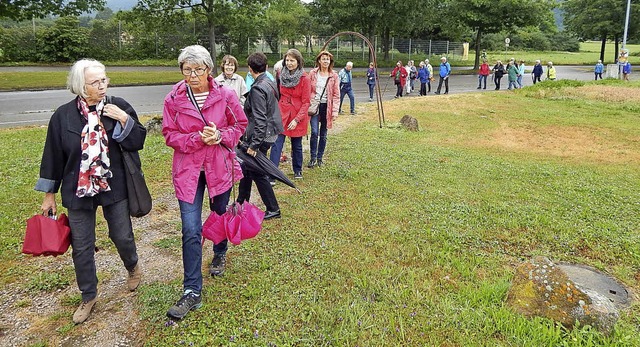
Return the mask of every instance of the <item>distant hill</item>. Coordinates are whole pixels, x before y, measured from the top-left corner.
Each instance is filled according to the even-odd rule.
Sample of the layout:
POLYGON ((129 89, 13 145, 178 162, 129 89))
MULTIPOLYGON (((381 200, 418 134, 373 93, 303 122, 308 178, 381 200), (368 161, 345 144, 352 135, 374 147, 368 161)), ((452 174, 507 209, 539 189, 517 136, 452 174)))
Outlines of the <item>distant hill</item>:
POLYGON ((137 3, 137 0, 107 0, 106 3, 106 7, 108 7, 115 12, 119 10, 129 10, 134 7, 137 3))

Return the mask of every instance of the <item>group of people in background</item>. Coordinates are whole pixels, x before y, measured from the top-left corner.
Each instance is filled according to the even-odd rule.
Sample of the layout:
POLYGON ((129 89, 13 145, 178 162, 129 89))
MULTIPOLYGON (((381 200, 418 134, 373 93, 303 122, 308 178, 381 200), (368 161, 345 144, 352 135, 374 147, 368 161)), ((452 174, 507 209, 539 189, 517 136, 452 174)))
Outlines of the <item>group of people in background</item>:
MULTIPOLYGON (((495 90, 501 90, 501 80, 506 73, 508 84, 508 90, 519 89, 523 87, 523 78, 526 73, 526 67, 524 59, 517 62, 515 58, 511 58, 505 67, 501 60, 497 60, 495 65, 491 69, 486 59, 484 59, 478 71, 478 85, 477 89, 486 89, 487 81, 489 75, 493 74, 492 80, 495 86, 495 90)), ((537 59, 531 71, 531 75, 533 84, 541 81, 542 77, 545 73, 541 61, 537 59)), ((555 67, 552 62, 547 62, 546 79, 553 80, 557 79, 555 67)))

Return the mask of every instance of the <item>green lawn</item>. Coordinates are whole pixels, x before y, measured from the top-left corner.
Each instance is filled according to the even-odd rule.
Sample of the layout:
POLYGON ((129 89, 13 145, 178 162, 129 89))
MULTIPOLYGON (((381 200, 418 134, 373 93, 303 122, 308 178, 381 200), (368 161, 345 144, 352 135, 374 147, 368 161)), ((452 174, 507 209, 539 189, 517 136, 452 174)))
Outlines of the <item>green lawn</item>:
MULTIPOLYGON (((205 278, 204 308, 193 312, 175 328, 165 326, 165 310, 179 295, 181 277, 141 285, 137 303, 145 346, 612 346, 640 346, 640 308, 637 303, 623 313, 610 338, 588 328, 566 330, 545 319, 528 320, 512 312, 503 304, 515 265, 536 255, 593 266, 613 275, 635 292, 640 291, 640 122, 638 96, 640 83, 623 84, 616 80, 596 83, 546 82, 519 91, 405 99, 385 103, 387 124, 380 130, 372 108, 357 115, 363 119, 330 136, 325 168, 305 171, 304 180, 297 182, 305 194, 299 195, 280 185, 276 186, 284 218, 266 223, 259 236, 229 250, 230 268, 222 279, 205 278), (396 122, 407 113, 417 118, 422 131, 413 133, 402 130, 396 122)), ((17 130, 0 130, 0 180, 5 197, 0 212, 0 265, 2 284, 22 285, 26 280, 17 274, 34 269, 32 264, 18 254, 25 220, 39 206, 41 195, 32 191, 45 132, 41 127, 17 130)), ((159 135, 150 136, 142 155, 154 196, 170 193, 170 154, 159 135)), ((153 211, 163 215, 152 228, 173 228, 174 235, 179 235, 179 211, 153 211)), ((47 327, 61 336, 79 334, 80 326, 59 330, 70 319, 72 307, 47 327)), ((73 271, 68 271, 55 281, 60 286, 73 285, 73 271)), ((157 248, 180 247, 170 238, 157 248)), ((171 266, 180 266, 179 249, 171 266)))

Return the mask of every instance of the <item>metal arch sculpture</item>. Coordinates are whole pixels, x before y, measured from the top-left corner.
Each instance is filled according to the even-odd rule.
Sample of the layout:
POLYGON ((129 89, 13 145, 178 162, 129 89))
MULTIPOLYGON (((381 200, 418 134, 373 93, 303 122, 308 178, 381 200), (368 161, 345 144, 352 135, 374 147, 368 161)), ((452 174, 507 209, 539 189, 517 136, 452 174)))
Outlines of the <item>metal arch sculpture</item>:
POLYGON ((375 76, 376 82, 375 90, 376 94, 377 107, 379 119, 379 125, 381 129, 384 122, 384 113, 382 101, 382 95, 380 89, 380 85, 379 81, 376 55, 374 49, 374 47, 368 39, 368 38, 358 32, 346 31, 344 32, 340 32, 334 35, 327 40, 321 49, 325 51, 327 47, 332 40, 339 36, 346 35, 353 35, 358 37, 365 41, 369 49, 370 54, 376 72, 375 76))

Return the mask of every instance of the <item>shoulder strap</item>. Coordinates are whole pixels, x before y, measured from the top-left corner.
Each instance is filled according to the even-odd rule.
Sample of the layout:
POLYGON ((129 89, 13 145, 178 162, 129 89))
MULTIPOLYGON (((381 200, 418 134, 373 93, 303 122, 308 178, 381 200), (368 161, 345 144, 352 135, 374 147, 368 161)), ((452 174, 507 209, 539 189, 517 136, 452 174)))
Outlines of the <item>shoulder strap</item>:
POLYGON ((192 90, 190 87, 191 86, 186 85, 187 96, 194 106, 198 112, 202 119, 205 125, 209 125, 206 120, 201 111, 199 106, 198 105, 192 90))
POLYGON ((324 94, 327 87, 329 81, 332 76, 330 74, 327 78, 327 80, 324 87, 319 99, 320 100, 321 100, 324 94))

